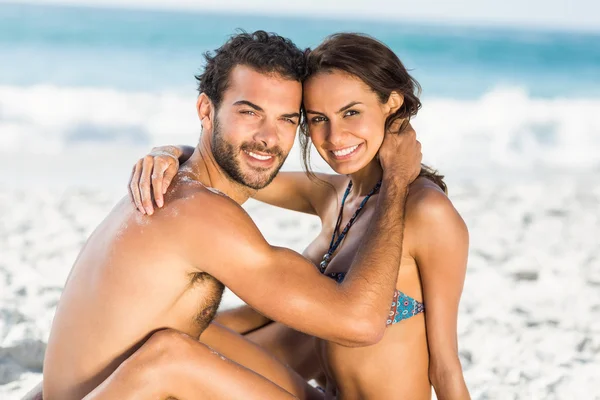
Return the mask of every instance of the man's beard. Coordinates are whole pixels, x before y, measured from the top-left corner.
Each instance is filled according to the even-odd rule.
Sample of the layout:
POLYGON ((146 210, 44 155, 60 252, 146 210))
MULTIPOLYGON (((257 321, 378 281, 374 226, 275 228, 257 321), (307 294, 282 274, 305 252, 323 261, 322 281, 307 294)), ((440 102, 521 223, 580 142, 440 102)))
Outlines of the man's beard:
POLYGON ((279 160, 279 164, 274 167, 268 168, 247 167, 253 172, 244 173, 240 166, 240 151, 236 151, 233 145, 223 139, 217 119, 215 119, 215 123, 213 127, 212 146, 213 157, 217 163, 229 177, 232 180, 240 184, 255 190, 261 189, 267 186, 275 178, 287 156, 278 146, 269 149, 257 143, 243 143, 238 150, 244 151, 254 151, 271 155, 279 160))

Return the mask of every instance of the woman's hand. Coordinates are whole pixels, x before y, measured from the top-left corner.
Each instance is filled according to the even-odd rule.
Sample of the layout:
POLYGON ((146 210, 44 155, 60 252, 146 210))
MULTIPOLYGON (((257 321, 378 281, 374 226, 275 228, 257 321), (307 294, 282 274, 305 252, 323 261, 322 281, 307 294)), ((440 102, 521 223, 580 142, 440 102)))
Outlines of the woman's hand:
POLYGON ((177 172, 179 167, 179 158, 182 154, 182 150, 175 146, 160 146, 152 149, 150 153, 142 158, 135 164, 129 184, 128 188, 133 201, 140 212, 144 214, 152 215, 154 211, 152 196, 158 208, 164 206, 164 200, 163 196, 177 172))

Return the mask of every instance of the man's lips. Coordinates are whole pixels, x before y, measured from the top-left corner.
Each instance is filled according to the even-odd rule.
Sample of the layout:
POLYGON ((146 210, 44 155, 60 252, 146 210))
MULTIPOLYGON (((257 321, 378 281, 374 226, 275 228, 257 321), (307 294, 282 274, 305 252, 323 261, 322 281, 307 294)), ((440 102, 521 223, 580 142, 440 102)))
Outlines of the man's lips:
POLYGON ((267 154, 262 153, 254 151, 244 150, 245 153, 249 156, 257 160, 262 161, 267 161, 273 159, 274 157, 273 155, 267 154))

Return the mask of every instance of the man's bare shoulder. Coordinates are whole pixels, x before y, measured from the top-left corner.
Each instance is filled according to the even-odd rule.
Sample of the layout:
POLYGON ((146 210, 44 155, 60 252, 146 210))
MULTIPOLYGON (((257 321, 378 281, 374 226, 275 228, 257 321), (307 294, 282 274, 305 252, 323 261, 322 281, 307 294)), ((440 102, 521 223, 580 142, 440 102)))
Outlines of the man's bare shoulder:
POLYGON ((163 218, 165 222, 177 231, 177 235, 180 240, 192 243, 212 251, 216 242, 221 242, 225 241, 240 246, 242 242, 246 242, 256 239, 260 242, 264 240, 260 232, 246 211, 236 202, 224 194, 214 189, 206 187, 195 181, 177 189, 171 199, 167 198, 164 207, 150 218, 158 217, 163 218))
POLYGON ((180 186, 166 197, 165 206, 155 215, 171 222, 176 222, 185 225, 190 225, 195 228, 203 228, 219 222, 226 223, 232 220, 241 225, 253 222, 243 208, 231 198, 215 189, 205 186, 198 182, 189 182, 180 186))
POLYGON ((210 233, 218 236, 220 232, 219 225, 226 226, 228 221, 236 220, 240 226, 252 222, 243 209, 234 201, 223 194, 212 190, 197 182, 189 182, 176 182, 174 186, 165 196, 165 205, 161 208, 157 208, 152 215, 143 214, 138 211, 131 199, 125 197, 119 202, 99 227, 96 234, 101 234, 104 239, 111 237, 113 243, 127 249, 136 248, 141 246, 147 249, 146 254, 152 253, 151 249, 156 248, 159 252, 181 251, 181 246, 190 243, 194 243, 196 248, 202 245, 204 235, 210 233))

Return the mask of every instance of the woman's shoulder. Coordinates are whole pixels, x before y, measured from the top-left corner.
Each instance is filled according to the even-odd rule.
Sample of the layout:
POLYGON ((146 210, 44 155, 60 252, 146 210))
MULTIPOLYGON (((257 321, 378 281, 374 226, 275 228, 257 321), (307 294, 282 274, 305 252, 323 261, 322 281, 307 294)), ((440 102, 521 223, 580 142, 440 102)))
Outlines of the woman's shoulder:
POLYGON ((425 177, 418 177, 409 187, 409 192, 406 205, 407 211, 416 212, 422 212, 425 210, 433 211, 433 209, 446 208, 444 207, 452 204, 444 190, 433 181, 425 177))
POLYGON ((454 230, 466 229, 464 222, 450 199, 441 187, 431 180, 425 177, 418 177, 410 186, 406 206, 405 219, 407 230, 415 231, 423 233, 433 230, 442 229, 447 230, 449 234, 454 230))

